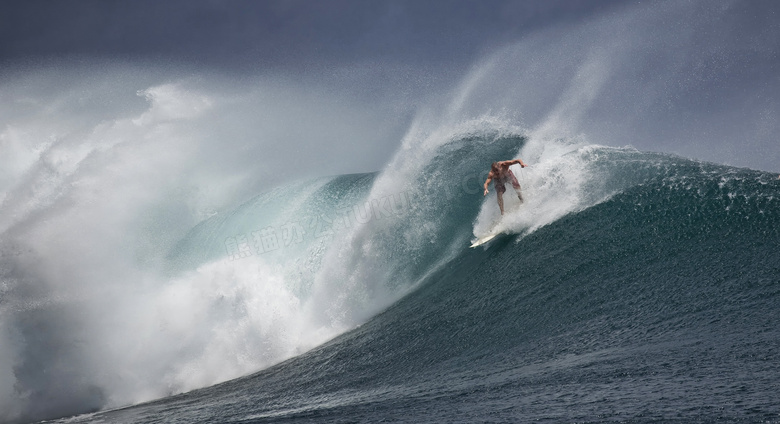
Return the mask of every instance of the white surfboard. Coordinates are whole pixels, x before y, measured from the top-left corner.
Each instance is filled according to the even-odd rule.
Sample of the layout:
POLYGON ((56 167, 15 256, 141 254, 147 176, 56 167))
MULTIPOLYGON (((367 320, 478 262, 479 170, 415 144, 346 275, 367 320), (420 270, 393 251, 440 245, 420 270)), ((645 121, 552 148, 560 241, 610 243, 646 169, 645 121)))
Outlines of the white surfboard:
POLYGON ((499 232, 492 232, 478 239, 471 244, 470 247, 473 248, 480 246, 490 241, 496 237, 501 234, 500 230, 499 232))

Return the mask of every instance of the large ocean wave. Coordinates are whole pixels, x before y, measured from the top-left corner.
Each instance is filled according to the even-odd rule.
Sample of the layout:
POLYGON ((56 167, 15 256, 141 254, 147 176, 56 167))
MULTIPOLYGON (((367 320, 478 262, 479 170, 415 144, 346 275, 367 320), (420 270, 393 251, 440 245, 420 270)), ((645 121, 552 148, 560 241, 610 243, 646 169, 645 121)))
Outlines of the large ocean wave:
MULTIPOLYGON (((253 269, 268 255, 279 255, 275 263, 298 262, 283 275, 256 273, 250 290, 268 290, 270 275, 293 302, 286 304, 287 321, 272 321, 278 334, 325 328, 324 338, 355 328, 324 345, 252 376, 136 407, 81 417, 74 422, 133 421, 155 422, 188 421, 266 422, 281 419, 304 422, 370 421, 378 416, 408 422, 559 419, 606 420, 771 420, 777 417, 773 377, 777 375, 778 334, 774 321, 780 297, 777 280, 780 209, 780 183, 776 175, 699 162, 668 155, 589 145, 569 147, 567 153, 539 161, 524 171, 527 202, 549 214, 523 216, 523 208, 507 216, 506 234, 484 247, 471 249, 467 245, 481 221, 498 213, 494 198, 483 199, 474 178, 448 193, 455 175, 485 175, 479 164, 465 165, 476 152, 528 149, 532 143, 514 134, 474 133, 456 135, 439 144, 417 172, 346 175, 311 183, 311 192, 297 210, 266 222, 251 211, 286 208, 280 198, 294 186, 260 197, 236 209, 227 219, 211 218, 185 238, 193 246, 215 245, 214 256, 198 274, 212 267, 253 269), (232 244, 236 234, 251 233, 252 228, 277 228, 312 215, 333 223, 330 235, 305 233, 301 240, 261 254, 250 245, 244 258, 232 244), (408 198, 375 215, 365 211, 381 211, 382 196, 391 182, 408 198), (308 272, 292 273, 316 262, 314 279, 306 280, 308 272), (744 393, 751 402, 740 402, 733 393, 744 393), (568 178, 569 191, 559 185, 568 178)), ((245 303, 214 287, 203 294, 203 302, 220 311, 225 300, 238 323, 245 303)), ((206 327, 200 330, 215 335, 238 330, 206 327)), ((256 310, 280 306, 266 303, 256 310)), ((265 343, 280 343, 266 336, 265 343)))
MULTIPOLYGON (((516 169, 527 202, 511 209, 499 224, 504 236, 481 250, 536 260, 532 269, 548 284, 567 276, 602 292, 604 281, 627 281, 626 273, 641 272, 636 260, 667 262, 667 278, 680 279, 679 272, 737 264, 751 257, 750 274, 775 267, 771 261, 756 267, 754 257, 776 241, 778 183, 774 175, 692 161, 667 155, 567 141, 529 141, 523 130, 499 119, 482 117, 408 143, 382 172, 298 180, 277 187, 224 212, 206 218, 150 258, 133 250, 140 247, 125 239, 123 249, 132 266, 113 260, 70 269, 66 263, 36 252, 63 237, 86 241, 84 253, 103 260, 88 232, 73 224, 83 219, 83 213, 64 211, 28 225, 10 224, 4 247, 4 332, 6 349, 24 346, 5 358, 18 358, 9 372, 15 393, 40 415, 125 405, 203 387, 262 369, 302 353, 364 323, 416 289, 424 293, 447 280, 458 286, 467 277, 449 274, 464 263, 480 269, 468 242, 500 220, 494 194, 483 199, 481 185, 492 160, 521 156, 531 167, 516 169), (725 244, 741 248, 734 258, 723 257, 725 244), (706 250, 682 257, 691 244, 706 250), (562 276, 545 275, 560 267, 570 270, 562 276), (82 279, 60 288, 73 272, 82 279), (647 240, 635 248, 629 240, 647 240)), ((482 277, 464 268, 472 282, 492 281, 500 292, 527 281, 528 269, 513 275, 491 265, 482 277)), ((451 302, 472 302, 496 310, 495 325, 501 328, 516 320, 517 309, 453 290, 451 302)), ((558 336, 535 323, 550 310, 538 316, 522 312, 525 328, 552 343, 558 336)), ((608 302, 619 312, 632 298, 587 298, 586 302, 608 302)), ((658 277, 647 266, 637 284, 648 290, 658 277)), ((528 293, 529 301, 554 305, 560 302, 540 293, 528 293)), ((484 342, 484 354, 493 355, 507 340, 484 342)), ((457 321, 465 311, 448 306, 441 313, 457 321)), ((696 331, 687 321, 698 317, 682 315, 677 330, 696 331)), ((314 366, 306 356, 283 369, 314 366)), ((666 316, 632 324, 651 328, 666 316)), ((445 342, 429 341, 419 349, 426 350, 445 342)), ((412 305, 417 312, 439 305, 412 305)), ((604 316, 611 326, 628 325, 604 316)), ((384 314, 372 326, 386 326, 384 314)), ((661 307, 656 297, 647 308, 661 307)), ((701 278, 691 276, 691 284, 701 284, 701 278)), ((115 238, 102 236, 102 246, 115 238)), ((260 376, 249 384, 263 384, 260 376)), ((568 331, 589 331, 587 326, 568 331)))

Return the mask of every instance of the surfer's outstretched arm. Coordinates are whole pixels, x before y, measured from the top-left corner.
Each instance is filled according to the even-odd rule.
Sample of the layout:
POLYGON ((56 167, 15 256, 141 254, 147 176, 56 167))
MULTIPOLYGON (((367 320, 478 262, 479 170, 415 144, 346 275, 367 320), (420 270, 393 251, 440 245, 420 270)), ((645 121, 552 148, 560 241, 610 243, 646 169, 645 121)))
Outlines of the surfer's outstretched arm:
POLYGON ((503 160, 502 165, 510 166, 516 164, 522 165, 520 166, 523 167, 523 168, 527 166, 522 160, 523 159, 515 159, 517 160, 504 161, 503 160))
POLYGON ((492 180, 492 174, 489 174, 484 184, 484 191, 483 196, 487 195, 488 193, 488 186, 489 184, 492 180))

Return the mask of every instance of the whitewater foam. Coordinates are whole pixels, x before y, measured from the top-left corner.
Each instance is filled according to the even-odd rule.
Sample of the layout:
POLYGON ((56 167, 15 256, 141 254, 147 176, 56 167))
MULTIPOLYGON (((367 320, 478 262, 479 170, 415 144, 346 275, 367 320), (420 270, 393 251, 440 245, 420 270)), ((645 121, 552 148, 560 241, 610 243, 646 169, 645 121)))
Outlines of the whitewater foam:
MULTIPOLYGON (((360 128, 366 129, 364 140, 376 141, 391 123, 379 109, 352 108, 312 88, 291 88, 275 81, 261 81, 250 92, 215 87, 201 81, 185 80, 130 89, 114 80, 114 84, 97 84, 76 110, 69 106, 83 100, 63 82, 60 92, 30 93, 33 115, 6 114, 0 137, 4 153, 0 158, 0 288, 0 420, 33 420, 148 400, 241 376, 305 351, 344 330, 326 323, 306 321, 305 306, 311 283, 299 268, 317 269, 327 241, 315 237, 286 250, 229 261, 225 242, 246 227, 253 231, 294 221, 299 210, 334 207, 334 201, 306 204, 308 198, 330 180, 293 183, 344 166, 344 161, 323 161, 327 167, 303 166, 293 175, 278 172, 289 168, 279 157, 294 157, 312 164, 312 156, 337 158, 363 149, 349 141, 340 152, 334 139, 359 139, 360 128), (229 216, 248 197, 285 180, 289 183, 278 198, 283 205, 264 221, 237 222, 195 240, 205 244, 186 258, 177 255, 193 226, 205 220, 229 216), (329 149, 293 153, 301 143, 276 144, 286 137, 277 128, 291 127, 290 120, 306 120, 307 113, 317 119, 297 127, 296 138, 317 140, 329 149), (352 129, 326 126, 320 120, 341 113, 362 122, 352 129), (261 132, 252 118, 268 110, 261 132), (274 117, 293 107, 297 116, 274 117), (299 92, 297 100, 284 97, 299 92)), ((17 95, 3 98, 13 103, 19 99, 17 83, 25 86, 35 75, 8 81, 0 88, 17 95)), ((102 78, 100 70, 69 77, 79 84, 91 78, 102 78)))

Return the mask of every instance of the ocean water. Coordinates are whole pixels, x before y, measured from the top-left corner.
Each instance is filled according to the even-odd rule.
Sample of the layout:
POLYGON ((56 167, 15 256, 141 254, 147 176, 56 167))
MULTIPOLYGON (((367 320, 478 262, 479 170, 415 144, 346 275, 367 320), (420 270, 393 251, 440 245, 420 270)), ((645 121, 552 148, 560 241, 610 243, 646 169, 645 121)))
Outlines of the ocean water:
MULTIPOLYGON (((380 174, 343 175, 305 184, 312 189, 305 201, 282 203, 275 191, 259 196, 225 216, 209 219, 193 229, 175 249, 176 257, 208 261, 218 257, 235 266, 272 254, 296 264, 294 273, 338 263, 338 284, 350 285, 327 303, 342 309, 316 313, 326 321, 344 322, 371 303, 378 314, 326 343, 255 374, 148 403, 56 421, 64 423, 143 422, 624 422, 777 422, 780 418, 777 393, 780 370, 780 335, 777 324, 780 301, 779 261, 780 182, 774 174, 699 162, 669 155, 591 145, 569 146, 569 152, 516 171, 526 192, 526 204, 513 207, 503 221, 506 233, 483 248, 467 248, 483 220, 497 220, 495 200, 478 192, 485 158, 529 147, 524 136, 494 132, 446 138, 416 175, 406 167, 393 167, 380 174), (274 228, 290 217, 306 218, 319 215, 333 234, 316 237, 312 233, 269 252, 242 257, 231 247, 232 238, 255 228, 274 228), (359 250, 372 269, 356 267, 349 253, 359 250), (328 244, 330 250, 322 254, 319 244, 328 244)), ((321 289, 320 282, 301 278, 294 291, 302 298, 321 289)))

